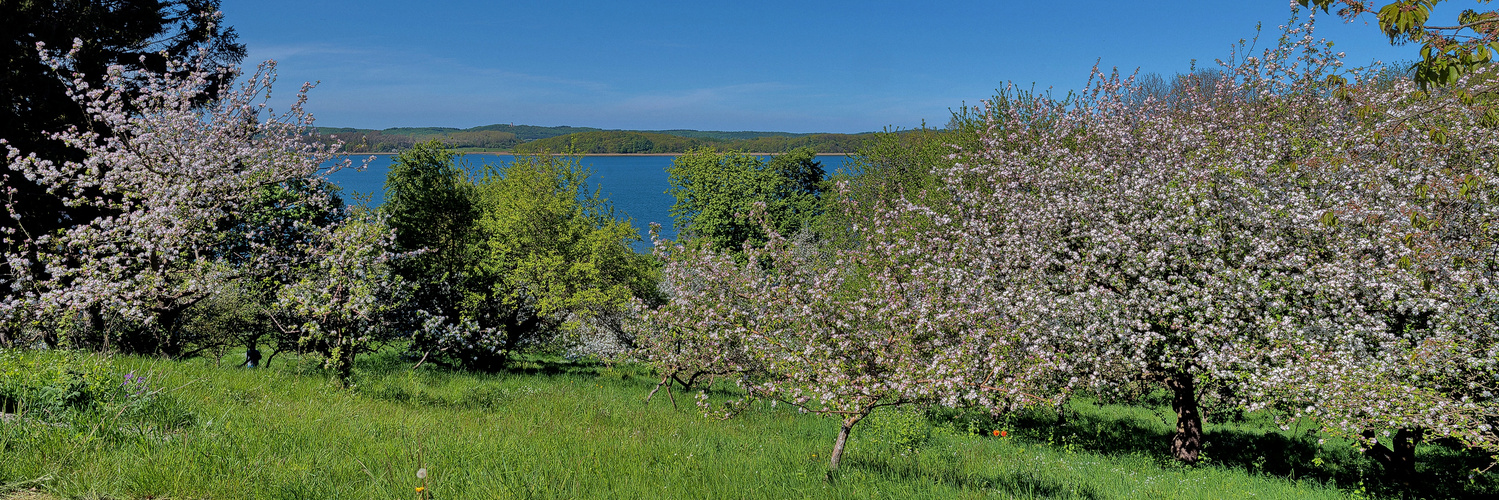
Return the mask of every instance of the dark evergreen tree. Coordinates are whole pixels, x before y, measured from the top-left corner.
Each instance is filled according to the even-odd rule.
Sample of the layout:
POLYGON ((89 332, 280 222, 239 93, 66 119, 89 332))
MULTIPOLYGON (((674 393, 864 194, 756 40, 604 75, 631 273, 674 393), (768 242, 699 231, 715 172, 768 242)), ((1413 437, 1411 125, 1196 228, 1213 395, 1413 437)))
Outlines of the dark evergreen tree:
MULTIPOLYGON (((77 71, 92 84, 98 84, 110 66, 118 65, 130 70, 166 71, 168 60, 184 60, 204 48, 210 65, 224 67, 239 63, 245 55, 244 45, 237 43, 234 30, 221 24, 218 0, 0 0, 0 91, 0 138, 12 147, 53 161, 78 160, 80 153, 48 138, 46 133, 60 131, 75 125, 109 134, 90 123, 83 109, 67 96, 64 78, 77 71), (54 70, 40 60, 36 43, 66 52, 77 38, 83 42, 70 67, 54 70)), ((26 178, 0 166, 3 189, 0 196, 12 212, 0 218, 0 229, 17 237, 42 234, 102 215, 87 209, 71 208, 26 178)), ((218 95, 217 87, 225 86, 233 75, 224 74, 207 95, 218 95)), ((24 270, 0 269, 7 277, 24 270)), ((10 240, 0 237, 0 245, 10 245, 10 240)))

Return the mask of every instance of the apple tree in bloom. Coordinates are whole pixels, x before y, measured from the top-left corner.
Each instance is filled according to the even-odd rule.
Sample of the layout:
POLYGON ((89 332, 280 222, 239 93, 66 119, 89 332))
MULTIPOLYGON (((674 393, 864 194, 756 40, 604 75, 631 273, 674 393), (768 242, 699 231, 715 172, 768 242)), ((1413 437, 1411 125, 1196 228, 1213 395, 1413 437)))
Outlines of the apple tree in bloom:
POLYGON ((354 360, 358 354, 376 349, 384 342, 397 337, 409 330, 411 325, 404 307, 411 298, 412 286, 393 272, 391 262, 406 255, 392 252, 394 234, 383 222, 366 214, 353 214, 342 222, 321 228, 315 236, 302 243, 302 254, 310 256, 296 271, 294 280, 277 291, 274 318, 282 332, 295 337, 300 347, 321 357, 324 368, 333 372, 335 382, 347 388, 351 379, 354 360))
POLYGON ((637 313, 626 326, 635 333, 636 350, 662 377, 647 399, 664 386, 676 404, 670 388, 675 383, 688 390, 702 380, 710 384, 714 378, 761 372, 761 368, 747 353, 741 325, 749 324, 759 314, 753 296, 746 293, 751 282, 759 278, 759 268, 741 265, 732 254, 716 252, 708 240, 694 239, 674 243, 659 237, 659 225, 652 224, 651 231, 655 257, 662 261, 681 264, 668 266, 659 286, 672 299, 664 306, 646 312, 644 303, 636 302, 637 313))
MULTIPOLYGON (((662 279, 669 297, 663 306, 644 312, 639 327, 640 355, 664 374, 662 382, 705 375, 731 380, 744 392, 723 411, 728 415, 757 399, 791 405, 807 412, 837 418, 841 424, 830 458, 830 468, 837 469, 851 428, 879 407, 917 403, 993 407, 1038 401, 1028 390, 1038 362, 1015 323, 995 314, 990 278, 925 257, 927 252, 949 252, 952 248, 902 229, 924 214, 891 209, 859 231, 864 245, 827 251, 783 237, 761 219, 768 238, 763 247, 745 243, 742 258, 715 251, 710 243, 700 241, 671 244, 657 240, 657 253, 666 261, 662 279)), ((706 393, 699 393, 700 404, 708 408, 706 393)))
POLYGON ((262 230, 230 231, 269 189, 286 188, 297 198, 286 202, 312 211, 327 211, 332 197, 322 195, 324 166, 337 149, 308 139, 312 117, 302 108, 310 85, 304 85, 287 112, 277 114, 268 106, 275 64, 267 62, 235 88, 210 98, 211 83, 235 76, 236 69, 208 70, 203 57, 171 63, 164 74, 113 67, 101 85, 90 85, 81 74, 68 74, 68 56, 56 56, 38 43, 37 51, 69 84, 69 95, 86 113, 88 122, 50 132, 50 138, 81 152, 74 161, 49 160, 7 145, 6 165, 71 206, 103 215, 87 221, 72 221, 57 231, 35 232, 32 227, 54 227, 58 221, 29 221, 10 195, 5 211, 16 223, 6 227, 11 270, 2 312, 10 317, 108 316, 144 332, 118 347, 140 352, 183 353, 184 341, 178 327, 182 313, 252 267, 288 268, 284 259, 269 251, 235 252, 233 248, 264 248, 262 230))
POLYGON ((1247 409, 1300 407, 1328 428, 1358 437, 1374 429, 1419 427, 1489 448, 1486 400, 1494 361, 1488 274, 1492 274, 1491 187, 1496 134, 1482 123, 1481 109, 1464 104, 1464 90, 1422 93, 1412 83, 1371 71, 1347 70, 1308 24, 1286 29, 1280 43, 1257 56, 1238 54, 1218 72, 1192 75, 1166 95, 1143 91, 1134 79, 1096 72, 1087 90, 1073 101, 1038 96, 995 103, 981 146, 960 151, 945 176, 963 230, 947 236, 1013 296, 1037 297, 1033 333, 1054 349, 1069 383, 1104 390, 1132 380, 1156 380, 1171 390, 1178 421, 1170 452, 1180 461, 1196 462, 1203 442, 1199 398, 1205 388, 1223 389, 1247 409))
POLYGON ((1270 347, 1271 356, 1291 361, 1255 376, 1294 414, 1318 419, 1330 430, 1362 440, 1370 455, 1391 469, 1398 480, 1409 480, 1414 471, 1415 443, 1426 436, 1442 437, 1491 454, 1499 450, 1494 425, 1499 422, 1494 396, 1499 390, 1499 333, 1495 326, 1495 272, 1499 270, 1495 221, 1499 220, 1498 131, 1491 104, 1478 97, 1499 90, 1499 78, 1492 67, 1460 77, 1443 88, 1423 92, 1418 82, 1396 80, 1377 85, 1350 85, 1339 94, 1353 116, 1339 132, 1344 141, 1330 142, 1301 164, 1337 172, 1347 197, 1321 220, 1338 236, 1328 247, 1343 250, 1346 281, 1326 283, 1348 303, 1345 317, 1362 319, 1366 329, 1350 329, 1339 342, 1327 342, 1326 323, 1310 324, 1303 330, 1317 335, 1280 336, 1270 347))

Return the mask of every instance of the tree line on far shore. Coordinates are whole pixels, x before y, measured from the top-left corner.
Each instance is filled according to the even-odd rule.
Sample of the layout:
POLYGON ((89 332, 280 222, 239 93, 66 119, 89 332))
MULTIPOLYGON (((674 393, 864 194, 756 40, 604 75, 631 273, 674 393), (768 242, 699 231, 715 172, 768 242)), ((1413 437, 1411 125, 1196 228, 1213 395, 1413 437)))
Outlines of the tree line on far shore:
POLYGON ((826 133, 804 134, 780 132, 732 132, 681 130, 654 131, 604 130, 582 127, 546 127, 502 124, 464 129, 432 127, 422 128, 395 128, 383 130, 321 127, 317 129, 328 142, 342 141, 347 152, 400 152, 408 150, 423 142, 435 140, 447 147, 459 150, 508 151, 522 154, 561 153, 594 154, 672 154, 707 148, 720 151, 747 151, 769 153, 784 153, 800 148, 811 148, 823 153, 836 154, 854 153, 874 142, 875 133, 845 134, 826 133))

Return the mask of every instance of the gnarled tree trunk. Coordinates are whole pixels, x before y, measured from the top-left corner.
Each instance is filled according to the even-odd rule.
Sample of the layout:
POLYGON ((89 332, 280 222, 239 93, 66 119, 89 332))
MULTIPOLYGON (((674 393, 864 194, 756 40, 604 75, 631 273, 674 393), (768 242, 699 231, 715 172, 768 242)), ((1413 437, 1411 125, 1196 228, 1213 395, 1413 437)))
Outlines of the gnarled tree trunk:
POLYGON ((1203 432, 1201 416, 1196 399, 1194 376, 1184 371, 1177 371, 1166 377, 1165 384, 1172 393, 1172 405, 1177 417, 1176 432, 1172 439, 1171 454, 1175 459, 1183 463, 1192 464, 1198 461, 1203 443, 1203 432))

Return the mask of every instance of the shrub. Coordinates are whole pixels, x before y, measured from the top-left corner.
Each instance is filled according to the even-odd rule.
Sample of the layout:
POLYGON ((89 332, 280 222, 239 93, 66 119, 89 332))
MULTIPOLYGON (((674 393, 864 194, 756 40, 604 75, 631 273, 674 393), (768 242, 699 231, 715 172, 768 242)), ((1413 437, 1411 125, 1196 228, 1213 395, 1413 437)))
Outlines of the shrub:
POLYGON ((76 352, 49 350, 27 351, 0 348, 0 412, 55 418, 69 412, 90 408, 100 400, 116 395, 126 388, 108 372, 106 359, 76 352))

